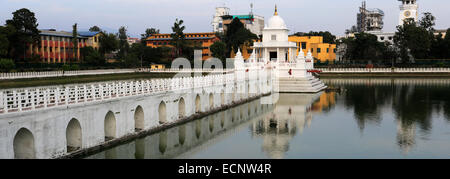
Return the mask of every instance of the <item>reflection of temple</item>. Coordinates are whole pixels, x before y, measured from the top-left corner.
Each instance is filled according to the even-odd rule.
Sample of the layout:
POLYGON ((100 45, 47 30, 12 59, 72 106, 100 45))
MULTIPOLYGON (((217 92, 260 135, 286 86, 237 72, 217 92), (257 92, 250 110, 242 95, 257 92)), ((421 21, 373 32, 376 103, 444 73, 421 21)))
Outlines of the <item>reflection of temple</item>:
POLYGON ((413 148, 416 142, 415 140, 416 132, 416 127, 415 123, 409 123, 406 121, 398 120, 397 123, 397 142, 400 148, 405 155, 413 148))
POLYGON ((280 94, 278 102, 275 106, 273 112, 265 116, 263 119, 253 122, 253 134, 257 137, 263 138, 263 143, 262 150, 271 158, 276 159, 280 159, 284 158, 284 154, 289 150, 289 142, 297 133, 298 130, 301 135, 305 126, 306 125, 310 126, 312 120, 311 105, 322 93, 316 94, 280 94))

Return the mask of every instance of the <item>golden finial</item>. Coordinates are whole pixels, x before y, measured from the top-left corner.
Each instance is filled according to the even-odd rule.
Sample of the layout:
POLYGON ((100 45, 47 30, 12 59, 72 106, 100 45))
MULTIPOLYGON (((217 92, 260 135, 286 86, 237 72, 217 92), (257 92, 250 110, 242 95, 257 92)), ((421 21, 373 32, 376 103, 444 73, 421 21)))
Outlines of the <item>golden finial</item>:
POLYGON ((278 14, 277 9, 277 5, 275 5, 275 14, 273 15, 277 16, 278 14))

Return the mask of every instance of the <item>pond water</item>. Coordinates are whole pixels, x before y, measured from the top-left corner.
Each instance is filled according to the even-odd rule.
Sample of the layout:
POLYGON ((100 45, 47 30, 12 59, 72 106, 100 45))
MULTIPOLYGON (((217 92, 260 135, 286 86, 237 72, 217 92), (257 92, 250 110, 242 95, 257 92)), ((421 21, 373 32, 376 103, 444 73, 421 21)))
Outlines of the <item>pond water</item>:
POLYGON ((149 159, 160 158, 205 159, 285 159, 328 158, 450 158, 450 79, 446 78, 328 78, 322 80, 331 88, 327 91, 316 94, 277 94, 247 103, 225 111, 169 129, 87 157, 89 159, 118 158, 122 159, 135 158, 144 158, 149 159), (265 104, 268 98, 275 99, 276 104, 265 104))

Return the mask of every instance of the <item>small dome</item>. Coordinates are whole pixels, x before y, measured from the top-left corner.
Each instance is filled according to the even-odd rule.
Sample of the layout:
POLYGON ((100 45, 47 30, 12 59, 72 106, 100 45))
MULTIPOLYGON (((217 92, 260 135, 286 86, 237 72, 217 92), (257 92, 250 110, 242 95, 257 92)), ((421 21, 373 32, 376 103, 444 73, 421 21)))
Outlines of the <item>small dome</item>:
POLYGON ((283 19, 278 15, 278 11, 276 5, 275 7, 275 11, 274 16, 270 18, 268 24, 268 28, 273 29, 287 29, 287 27, 283 19))

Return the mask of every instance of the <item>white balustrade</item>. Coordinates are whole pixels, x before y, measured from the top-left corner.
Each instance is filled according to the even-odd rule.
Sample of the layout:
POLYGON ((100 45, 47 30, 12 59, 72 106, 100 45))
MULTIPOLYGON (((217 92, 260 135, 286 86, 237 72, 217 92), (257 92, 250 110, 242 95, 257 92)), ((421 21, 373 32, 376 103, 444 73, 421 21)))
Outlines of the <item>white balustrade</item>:
POLYGON ((131 96, 143 95, 146 93, 158 93, 196 88, 208 87, 218 85, 231 84, 235 82, 235 75, 232 73, 228 74, 224 74, 196 77, 188 77, 168 79, 159 79, 142 81, 128 82, 120 82, 104 83, 88 85, 77 85, 61 87, 37 88, 28 88, 24 90, 0 90, 0 115, 8 113, 43 109, 60 106, 65 106, 120 98, 131 96))

